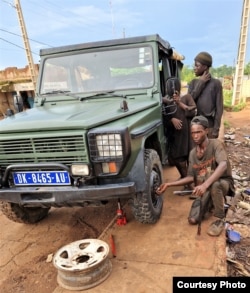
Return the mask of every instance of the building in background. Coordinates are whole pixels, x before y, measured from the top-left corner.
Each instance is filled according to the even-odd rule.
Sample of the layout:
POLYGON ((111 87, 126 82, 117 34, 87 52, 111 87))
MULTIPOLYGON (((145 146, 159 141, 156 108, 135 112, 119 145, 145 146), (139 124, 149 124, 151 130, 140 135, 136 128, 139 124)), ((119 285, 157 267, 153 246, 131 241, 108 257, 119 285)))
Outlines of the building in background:
MULTIPOLYGON (((4 118, 6 114, 8 109, 12 110, 15 114, 16 110, 14 104, 14 99, 18 96, 22 97, 23 103, 23 107, 27 109, 28 108, 32 108, 34 103, 35 91, 34 86, 31 79, 30 71, 28 66, 24 67, 26 68, 9 67, 4 70, 0 70, 0 119, 4 118)), ((38 74, 39 65, 35 64, 36 77, 38 74)))

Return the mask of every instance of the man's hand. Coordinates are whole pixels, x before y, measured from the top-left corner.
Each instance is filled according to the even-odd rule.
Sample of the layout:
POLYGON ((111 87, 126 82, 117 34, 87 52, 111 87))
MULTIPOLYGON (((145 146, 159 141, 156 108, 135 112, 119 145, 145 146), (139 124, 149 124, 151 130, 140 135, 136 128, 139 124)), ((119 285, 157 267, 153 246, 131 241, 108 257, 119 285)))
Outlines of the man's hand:
POLYGON ((182 120, 176 118, 172 118, 171 121, 175 128, 175 129, 180 130, 182 129, 182 120))
POLYGON ((168 183, 164 183, 162 184, 156 189, 156 193, 159 195, 161 195, 164 191, 165 193, 165 191, 168 187, 168 183))
POLYGON ((206 186, 204 184, 200 184, 202 185, 195 186, 193 190, 193 194, 197 196, 200 196, 201 197, 207 190, 206 186))
POLYGON ((169 98, 165 97, 163 97, 162 100, 164 104, 169 104, 170 102, 169 98))
POLYGON ((211 74, 209 73, 210 72, 204 71, 202 75, 200 76, 200 80, 204 80, 202 81, 207 82, 211 79, 211 74))

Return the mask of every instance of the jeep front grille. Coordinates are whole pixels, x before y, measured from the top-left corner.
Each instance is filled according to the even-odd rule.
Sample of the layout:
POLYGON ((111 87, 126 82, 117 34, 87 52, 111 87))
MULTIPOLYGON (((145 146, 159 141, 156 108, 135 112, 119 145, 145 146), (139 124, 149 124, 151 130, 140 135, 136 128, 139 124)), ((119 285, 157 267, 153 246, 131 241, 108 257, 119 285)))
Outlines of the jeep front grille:
POLYGON ((70 165, 74 162, 88 162, 87 150, 85 140, 83 135, 59 136, 54 135, 51 137, 34 137, 18 139, 8 139, 0 141, 0 166, 5 169, 8 165, 15 164, 29 163, 52 162, 61 163, 66 165, 70 165))

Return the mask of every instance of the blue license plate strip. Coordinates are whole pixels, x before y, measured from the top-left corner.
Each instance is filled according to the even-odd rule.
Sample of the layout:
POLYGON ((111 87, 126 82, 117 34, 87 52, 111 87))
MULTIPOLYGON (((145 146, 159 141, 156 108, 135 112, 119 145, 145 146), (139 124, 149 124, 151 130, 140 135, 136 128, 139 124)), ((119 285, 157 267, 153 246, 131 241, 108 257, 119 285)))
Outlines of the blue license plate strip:
POLYGON ((12 175, 13 173, 14 184, 17 185, 27 186, 28 185, 70 185, 70 177, 68 172, 66 171, 37 171, 33 172, 13 172, 12 175))

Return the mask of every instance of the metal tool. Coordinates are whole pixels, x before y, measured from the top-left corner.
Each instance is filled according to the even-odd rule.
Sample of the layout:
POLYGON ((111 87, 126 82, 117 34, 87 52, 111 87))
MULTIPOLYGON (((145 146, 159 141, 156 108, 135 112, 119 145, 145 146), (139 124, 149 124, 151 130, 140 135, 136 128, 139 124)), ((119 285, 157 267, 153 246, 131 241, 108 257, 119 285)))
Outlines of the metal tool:
POLYGON ((202 212, 202 202, 201 198, 199 198, 195 200, 199 200, 200 207, 200 211, 198 221, 197 235, 200 235, 201 233, 201 224, 203 215, 202 212))
POLYGON ((113 235, 111 233, 110 238, 110 242, 111 250, 114 258, 115 256, 116 258, 116 249, 113 235))
POLYGON ((193 192, 193 190, 183 190, 181 191, 173 191, 173 194, 179 195, 192 194, 193 192))

